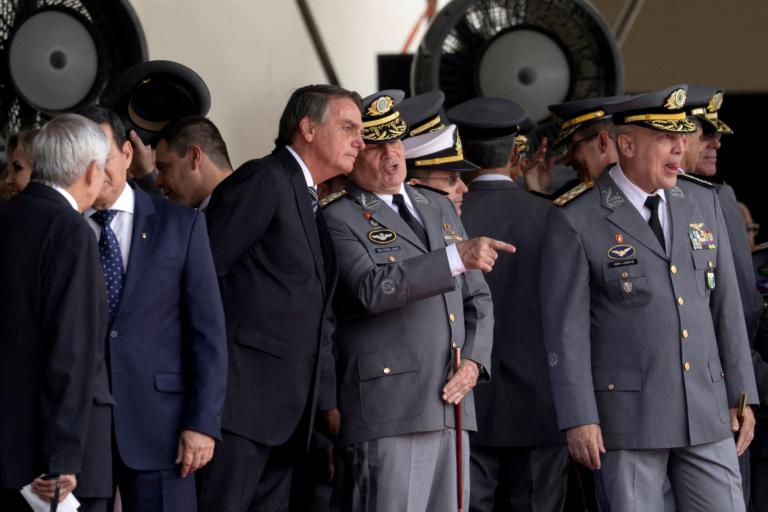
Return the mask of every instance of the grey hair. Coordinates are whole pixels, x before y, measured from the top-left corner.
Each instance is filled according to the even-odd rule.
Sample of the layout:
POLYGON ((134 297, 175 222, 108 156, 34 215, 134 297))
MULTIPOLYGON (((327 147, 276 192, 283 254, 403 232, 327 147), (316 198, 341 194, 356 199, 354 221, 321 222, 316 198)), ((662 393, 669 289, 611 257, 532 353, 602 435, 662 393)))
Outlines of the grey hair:
POLYGON ((44 125, 34 139, 31 158, 33 163, 32 180, 65 188, 69 187, 81 177, 92 162, 96 161, 99 169, 103 171, 110 148, 110 142, 99 126, 86 118, 77 114, 61 114, 44 125))

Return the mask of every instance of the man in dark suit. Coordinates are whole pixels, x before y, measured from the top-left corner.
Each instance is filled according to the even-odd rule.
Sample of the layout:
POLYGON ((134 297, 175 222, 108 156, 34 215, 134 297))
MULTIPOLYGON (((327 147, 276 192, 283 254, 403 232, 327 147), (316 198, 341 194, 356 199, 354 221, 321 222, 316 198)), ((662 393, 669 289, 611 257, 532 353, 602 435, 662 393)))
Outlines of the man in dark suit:
POLYGON ((357 94, 331 85, 304 86, 293 93, 281 117, 277 148, 269 156, 245 163, 215 189, 206 213, 210 229, 211 243, 226 313, 229 354, 229 378, 222 422, 224 442, 202 480, 200 495, 201 509, 209 511, 247 511, 252 505, 259 510, 287 510, 293 465, 306 446, 315 412, 324 410, 330 433, 338 428, 338 413, 331 413, 336 407, 334 368, 331 350, 332 325, 329 307, 335 284, 336 265, 322 212, 318 211, 315 184, 351 170, 358 152, 362 149, 360 99, 357 94))
POLYGON ((104 283, 98 268, 98 252, 91 231, 79 213, 90 206, 101 188, 109 144, 97 126, 80 116, 64 115, 47 123, 37 137, 32 156, 35 162, 33 181, 22 193, 0 207, 0 265, 8 271, 0 283, 0 404, 4 417, 0 424, 0 508, 4 511, 30 510, 18 492, 20 488, 32 482, 34 492, 50 502, 58 482, 62 499, 76 487, 86 495, 97 495, 101 489, 101 509, 89 501, 87 510, 104 510, 111 488, 111 462, 98 453, 109 449, 111 403, 103 357, 103 338, 106 322, 104 283), (42 473, 60 475, 57 479, 45 481, 39 478, 42 473), (93 465, 98 459, 106 463, 106 467, 93 465))
POLYGON ((518 126, 526 118, 523 109, 512 101, 498 98, 477 98, 455 107, 447 114, 465 134, 463 145, 466 157, 482 167, 465 197, 462 221, 470 236, 483 236, 507 240, 524 249, 514 258, 502 258, 486 277, 493 298, 495 325, 491 368, 494 378, 487 386, 478 386, 475 394, 478 417, 478 432, 471 436, 471 512, 530 511, 562 512, 565 500, 568 464, 568 453, 563 434, 558 430, 544 347, 541 309, 535 293, 539 286, 541 257, 546 217, 551 206, 550 202, 517 186, 511 176, 518 157, 515 142, 518 126))
POLYGON ((112 390, 116 403, 114 414, 116 477, 124 511, 194 511, 196 507, 195 483, 190 475, 211 460, 215 440, 220 436, 220 417, 226 381, 226 351, 223 314, 204 219, 199 213, 125 184, 131 157, 131 144, 125 140, 125 129, 117 115, 98 107, 90 107, 83 112, 98 124, 111 141, 105 184, 94 205, 85 215, 98 237, 101 266, 106 277, 110 316, 107 344, 112 390))

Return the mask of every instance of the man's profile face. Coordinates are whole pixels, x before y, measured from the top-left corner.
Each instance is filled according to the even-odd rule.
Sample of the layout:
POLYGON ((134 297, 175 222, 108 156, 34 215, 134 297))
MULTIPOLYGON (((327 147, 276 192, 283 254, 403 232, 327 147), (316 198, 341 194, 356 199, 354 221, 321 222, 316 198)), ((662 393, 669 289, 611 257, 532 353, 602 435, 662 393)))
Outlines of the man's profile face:
POLYGON ((599 131, 579 130, 572 137, 568 145, 566 154, 563 160, 563 164, 570 166, 575 170, 581 180, 590 179, 594 179, 603 170, 600 164, 599 137, 599 131))
POLYGON ((721 147, 720 134, 716 133, 704 134, 702 137, 701 149, 695 167, 696 174, 704 176, 714 176, 717 171, 717 150, 721 147))
POLYGON ((321 123, 313 124, 314 137, 311 144, 316 147, 320 165, 333 170, 333 175, 348 173, 352 170, 357 155, 363 149, 364 145, 362 138, 362 122, 360 110, 352 99, 344 97, 340 97, 329 100, 326 114, 321 123))
POLYGON ((389 142, 377 144, 367 144, 357 157, 353 170, 350 176, 353 181, 363 188, 373 193, 392 194, 398 194, 406 176, 406 169, 403 144, 399 139, 389 142))
POLYGON ((668 189, 675 186, 683 159, 684 149, 683 134, 655 130, 638 126, 631 126, 628 133, 622 134, 618 137, 624 138, 624 143, 630 142, 631 147, 626 149, 620 141, 619 147, 623 155, 630 157, 626 164, 622 160, 622 166, 629 179, 646 192, 650 193, 658 189, 668 189), (627 156, 627 150, 632 154, 627 156))
POLYGON ((703 132, 699 123, 697 121, 697 132, 684 136, 685 152, 682 165, 683 170, 690 173, 694 172, 696 164, 703 146, 703 132))
POLYGON ((193 169, 189 155, 179 155, 168 146, 164 139, 159 141, 156 147, 155 160, 158 175, 155 183, 164 193, 171 200, 194 208, 198 206, 200 199, 197 192, 201 181, 199 173, 193 169))
POLYGON ((459 171, 441 170, 436 171, 431 171, 424 177, 414 178, 414 181, 422 184, 448 193, 448 197, 452 202, 458 214, 461 215, 461 207, 464 195, 468 190, 467 185, 461 180, 459 171))
POLYGON ((127 170, 130 165, 132 157, 132 153, 130 142, 126 141, 121 148, 118 148, 114 135, 111 128, 108 124, 100 124, 99 126, 108 138, 110 145, 110 149, 107 158, 104 171, 104 181, 100 191, 94 203, 95 209, 108 209, 113 205, 124 189, 127 179, 127 170))

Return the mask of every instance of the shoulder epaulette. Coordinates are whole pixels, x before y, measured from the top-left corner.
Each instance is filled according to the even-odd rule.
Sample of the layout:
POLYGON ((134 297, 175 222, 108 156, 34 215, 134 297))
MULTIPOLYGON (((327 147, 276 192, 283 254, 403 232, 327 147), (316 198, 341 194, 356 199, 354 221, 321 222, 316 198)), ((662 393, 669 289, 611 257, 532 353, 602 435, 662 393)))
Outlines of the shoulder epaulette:
POLYGON ((406 183, 412 187, 428 190, 435 193, 445 196, 449 196, 449 193, 439 189, 432 187, 419 183, 411 181, 410 181, 406 183))
POLYGON ((580 183, 554 200, 553 204, 557 206, 563 206, 581 195, 588 190, 594 187, 594 181, 588 181, 586 182, 580 183))
POLYGON ((756 254, 758 253, 765 252, 768 248, 768 242, 764 242, 762 243, 757 245, 752 248, 752 254, 756 254))
POLYGON ((333 193, 319 200, 319 207, 323 208, 347 194, 347 191, 344 189, 333 193))
POLYGON ((714 184, 708 181, 694 175, 689 174, 682 171, 678 176, 678 178, 710 188, 714 188, 715 186, 714 184))

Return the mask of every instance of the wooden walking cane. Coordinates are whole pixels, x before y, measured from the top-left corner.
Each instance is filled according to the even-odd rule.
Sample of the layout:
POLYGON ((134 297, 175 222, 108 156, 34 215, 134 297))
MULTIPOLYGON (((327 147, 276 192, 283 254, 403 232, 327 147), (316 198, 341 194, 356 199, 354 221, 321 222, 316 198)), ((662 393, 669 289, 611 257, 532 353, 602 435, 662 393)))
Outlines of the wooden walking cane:
MULTIPOLYGON (((463 440, 462 417, 462 404, 460 400, 454 407, 456 436, 455 440, 456 446, 457 470, 457 490, 458 512, 463 512, 463 440)), ((454 343, 453 348, 455 370, 458 371, 461 364, 461 350, 459 346, 454 343)))

